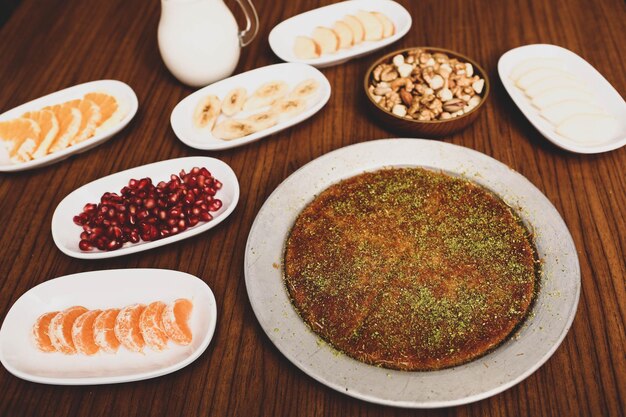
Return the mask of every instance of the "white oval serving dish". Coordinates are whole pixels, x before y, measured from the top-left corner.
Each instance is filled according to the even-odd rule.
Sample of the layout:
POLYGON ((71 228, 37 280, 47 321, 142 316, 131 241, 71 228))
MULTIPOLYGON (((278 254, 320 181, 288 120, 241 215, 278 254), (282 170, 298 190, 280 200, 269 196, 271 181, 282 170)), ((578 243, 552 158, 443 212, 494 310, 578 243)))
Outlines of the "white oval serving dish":
POLYGON ((178 271, 159 269, 119 269, 87 272, 64 276, 44 282, 26 292, 13 305, 5 318, 0 331, 0 361, 8 371, 19 378, 39 383, 65 385, 86 385, 128 382, 157 377, 181 369, 194 361, 207 349, 216 328, 217 312, 215 299, 211 290, 203 281, 192 275, 178 271), (188 298, 194 303, 189 322, 193 337, 191 345, 181 346, 169 342, 163 351, 157 352, 145 347, 143 353, 131 352, 122 347, 114 354, 100 352, 92 356, 80 355, 67 355, 56 352, 48 353, 39 351, 32 339, 31 328, 40 314, 60 310, 76 305, 81 305, 89 309, 119 308, 136 303, 148 303, 159 300, 168 303, 179 298, 188 298))
POLYGON ((341 64, 349 60, 366 55, 393 43, 403 37, 409 30, 412 24, 411 14, 400 4, 390 0, 350 0, 318 8, 292 17, 280 23, 273 28, 269 36, 270 47, 279 58, 287 62, 302 62, 320 68, 341 64), (360 10, 381 12, 386 15, 393 23, 395 27, 395 33, 391 36, 378 41, 365 41, 348 49, 341 49, 333 54, 323 55, 317 58, 305 60, 297 58, 293 51, 294 41, 297 36, 305 36, 310 37, 315 27, 320 26, 331 27, 333 23, 349 14, 354 14, 360 10))
POLYGON ((44 107, 61 103, 72 100, 81 98, 86 94, 92 92, 104 92, 114 96, 125 110, 125 115, 120 122, 84 141, 40 158, 21 163, 9 163, 0 161, 0 172, 21 171, 46 166, 65 159, 73 155, 84 152, 106 141, 125 127, 135 115, 138 109, 138 99, 132 88, 123 82, 115 80, 99 80, 81 84, 52 93, 16 107, 0 115, 0 121, 8 120, 19 117, 26 112, 40 110, 44 107))
POLYGON ((537 130, 550 141, 561 148, 572 152, 589 154, 610 151, 626 145, 626 102, 609 82, 591 65, 581 57, 569 50, 558 46, 547 44, 533 44, 512 49, 501 56, 498 63, 498 73, 506 90, 520 110, 537 130), (519 89, 515 85, 510 76, 516 66, 527 60, 537 58, 560 59, 563 63, 563 69, 573 74, 585 82, 585 86, 610 113, 619 120, 620 126, 619 133, 610 140, 600 143, 579 143, 557 133, 555 127, 540 115, 539 110, 532 105, 530 99, 519 89))
POLYGON ((208 157, 187 157, 158 162, 126 170, 104 177, 82 186, 65 197, 58 205, 53 215, 51 228, 54 242, 61 251, 72 257, 86 259, 96 259, 116 257, 147 250, 179 241, 199 234, 216 226, 228 217, 236 207, 239 197, 239 185, 235 174, 227 164, 217 159, 208 157), (85 204, 90 203, 99 203, 102 195, 106 192, 112 192, 119 193, 122 188, 127 185, 129 180, 150 177, 155 185, 161 181, 169 181, 171 174, 177 174, 183 169, 188 172, 195 166, 200 167, 206 167, 214 177, 223 183, 222 187, 217 193, 215 197, 222 200, 223 205, 217 212, 211 212, 213 219, 208 222, 201 223, 178 234, 154 241, 147 242, 141 241, 135 244, 128 242, 122 248, 112 251, 103 251, 96 249, 89 251, 81 251, 78 246, 82 228, 73 222, 73 217, 81 213, 85 204))
MULTIPOLYGON (((258 140, 302 122, 317 113, 326 103, 330 97, 331 87, 326 77, 316 68, 304 64, 282 63, 259 68, 227 78, 203 88, 184 98, 174 109, 171 115, 171 124, 175 134, 182 142, 191 147, 204 150, 221 150, 241 146, 258 140), (307 99, 307 107, 302 113, 268 128, 234 140, 223 140, 215 137, 209 132, 201 130, 195 127, 193 121, 193 115, 196 107, 201 100, 212 94, 222 99, 232 90, 239 87, 245 87, 249 96, 260 86, 267 82, 278 80, 286 81, 291 89, 300 82, 312 78, 319 82, 319 90, 307 99)), ((241 119, 261 111, 261 108, 253 111, 243 111, 237 114, 232 118, 241 119)), ((222 114, 218 119, 217 124, 227 117, 222 114)))

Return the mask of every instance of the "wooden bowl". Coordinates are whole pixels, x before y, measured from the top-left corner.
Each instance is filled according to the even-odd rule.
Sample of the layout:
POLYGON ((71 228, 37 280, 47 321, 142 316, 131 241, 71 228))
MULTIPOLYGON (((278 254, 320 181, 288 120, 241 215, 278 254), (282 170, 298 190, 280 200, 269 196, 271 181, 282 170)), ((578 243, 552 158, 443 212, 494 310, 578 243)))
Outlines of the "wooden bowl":
POLYGON ((386 128, 406 135, 430 138, 435 138, 450 135, 464 129, 472 123, 478 115, 490 92, 490 84, 487 74, 484 69, 473 60, 456 52, 441 48, 429 47, 413 47, 395 51, 384 56, 376 61, 367 71, 364 78, 364 92, 370 104, 372 115, 381 122, 386 128), (472 64, 475 73, 486 81, 481 95, 481 101, 476 107, 463 115, 444 120, 422 121, 400 117, 386 110, 374 101, 368 92, 373 70, 382 63, 391 63, 393 57, 419 48, 431 53, 444 53, 451 58, 456 58, 463 62, 472 64))

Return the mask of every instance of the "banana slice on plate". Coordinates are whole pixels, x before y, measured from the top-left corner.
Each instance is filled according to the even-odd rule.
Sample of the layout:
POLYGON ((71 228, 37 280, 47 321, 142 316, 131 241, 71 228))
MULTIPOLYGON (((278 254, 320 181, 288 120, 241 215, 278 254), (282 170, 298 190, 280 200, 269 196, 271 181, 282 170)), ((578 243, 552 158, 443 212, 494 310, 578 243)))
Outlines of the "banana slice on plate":
POLYGON ((304 99, 312 95, 319 90, 319 82, 312 78, 303 81, 296 85, 293 89, 290 95, 290 98, 297 99, 304 99))
POLYGON ((291 98, 289 99, 279 100, 272 105, 272 111, 278 115, 280 119, 285 120, 293 117, 303 112, 307 108, 305 100, 297 98, 291 98))
POLYGON ((283 97, 288 93, 289 87, 287 83, 283 81, 270 81, 260 86, 245 103, 244 110, 248 111, 253 110, 270 105, 275 101, 283 97))
POLYGON ((243 120, 227 119, 219 123, 218 123, 212 131, 213 136, 220 139, 227 140, 231 140, 240 138, 248 135, 255 132, 254 128, 250 122, 243 120))
POLYGON ((194 113, 193 120, 194 124, 197 128, 211 130, 215 124, 221 112, 221 101, 216 95, 209 95, 202 99, 197 105, 194 113))
POLYGON ((247 97, 247 90, 241 86, 230 91, 224 98, 222 102, 222 106, 221 111, 227 116, 232 116, 241 111, 243 107, 247 97))
POLYGON ((244 121, 250 124, 254 130, 254 132, 262 131, 275 125, 278 123, 278 119, 276 113, 270 110, 266 111, 252 115, 245 119, 244 121))

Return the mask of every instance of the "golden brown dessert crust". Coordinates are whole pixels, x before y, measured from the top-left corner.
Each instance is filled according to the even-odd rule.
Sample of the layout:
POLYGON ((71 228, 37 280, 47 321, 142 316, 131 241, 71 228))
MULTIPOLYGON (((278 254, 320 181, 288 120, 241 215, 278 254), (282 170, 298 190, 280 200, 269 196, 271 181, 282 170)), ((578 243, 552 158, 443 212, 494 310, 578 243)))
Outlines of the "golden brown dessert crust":
POLYGON ((519 219, 504 202, 485 189, 467 180, 419 168, 387 169, 355 176, 327 188, 300 213, 286 242, 284 264, 285 282, 296 309, 311 329, 337 349, 358 360, 371 364, 400 370, 435 370, 462 364, 483 355, 503 342, 525 317, 532 303, 536 286, 537 266, 535 250, 528 232, 519 219))

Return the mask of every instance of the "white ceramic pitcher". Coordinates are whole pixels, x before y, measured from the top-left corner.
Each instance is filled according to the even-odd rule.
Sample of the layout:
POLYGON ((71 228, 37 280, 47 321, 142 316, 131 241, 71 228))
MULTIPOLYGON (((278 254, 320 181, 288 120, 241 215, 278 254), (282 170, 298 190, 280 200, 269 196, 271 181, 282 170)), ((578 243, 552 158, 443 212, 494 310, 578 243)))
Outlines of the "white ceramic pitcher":
POLYGON ((235 18, 222 0, 161 0, 162 11, 158 29, 158 43, 162 58, 170 72, 179 80, 185 84, 196 87, 200 87, 224 78, 232 74, 238 62, 241 48, 249 44, 257 34, 259 22, 257 14, 251 0, 237 0, 245 15, 247 24, 243 31, 239 31, 235 18))

